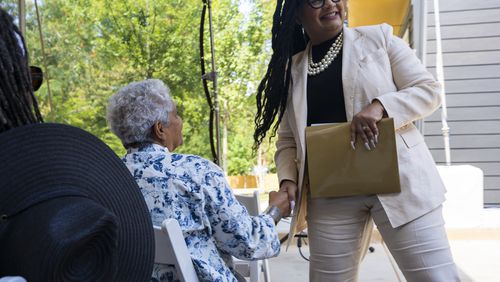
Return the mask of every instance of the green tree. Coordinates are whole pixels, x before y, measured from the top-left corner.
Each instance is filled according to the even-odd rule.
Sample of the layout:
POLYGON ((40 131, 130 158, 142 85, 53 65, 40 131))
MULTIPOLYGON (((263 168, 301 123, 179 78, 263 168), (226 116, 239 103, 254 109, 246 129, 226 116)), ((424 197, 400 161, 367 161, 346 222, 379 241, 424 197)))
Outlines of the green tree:
MULTIPOLYGON (((109 96, 131 81, 153 78, 162 79, 170 88, 184 121, 184 145, 179 148, 179 152, 198 154, 211 159, 208 132, 209 112, 202 86, 200 73, 199 28, 202 6, 202 1, 196 0, 187 1, 173 0, 166 1, 132 0, 115 1, 107 0, 53 0, 39 2, 50 83, 52 103, 49 103, 49 95, 46 83, 37 94, 46 121, 71 124, 89 131, 103 140, 121 156, 125 152, 118 139, 109 131, 105 118, 105 109, 109 96)), ((273 1, 244 0, 251 8, 246 15, 240 12, 240 1, 230 0, 213 0, 213 17, 221 115, 227 146, 227 169, 229 174, 247 174, 257 162, 251 150, 255 104, 254 92, 265 70, 270 49, 269 42, 273 1)), ((43 65, 36 15, 33 2, 27 1, 27 39, 32 65, 43 65)), ((16 0, 7 0, 0 5, 16 15, 16 0)), ((207 21, 205 33, 207 67, 210 59, 207 21)), ((266 156, 270 159, 272 148, 266 156)))

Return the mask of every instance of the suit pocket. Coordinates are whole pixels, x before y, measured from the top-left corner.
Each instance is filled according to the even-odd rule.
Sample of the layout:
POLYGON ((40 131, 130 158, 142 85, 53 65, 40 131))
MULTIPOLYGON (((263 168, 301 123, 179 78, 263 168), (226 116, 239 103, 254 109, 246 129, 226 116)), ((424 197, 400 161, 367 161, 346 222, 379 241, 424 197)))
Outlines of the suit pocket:
POLYGON ((360 66, 363 66, 372 62, 378 61, 380 60, 388 57, 387 54, 386 50, 384 48, 380 48, 375 51, 366 55, 365 57, 360 60, 360 66))
POLYGON ((424 142, 424 138, 420 133, 413 125, 410 125, 409 129, 398 132, 398 134, 402 139, 407 147, 407 148, 411 148, 419 144, 424 142))
POLYGON ((359 71, 355 81, 356 89, 359 93, 358 97, 362 97, 359 101, 363 104, 367 102, 370 103, 374 98, 391 91, 395 89, 390 62, 386 51, 384 48, 380 48, 375 51, 370 53, 359 61, 359 71))
MULTIPOLYGON (((393 84, 393 78, 392 74, 391 67, 388 55, 384 48, 380 48, 375 51, 370 53, 363 58, 359 62, 359 66, 360 70, 358 78, 360 83, 368 92, 373 93, 375 89, 388 85, 393 84)), ((373 94, 379 94, 378 92, 373 94)))

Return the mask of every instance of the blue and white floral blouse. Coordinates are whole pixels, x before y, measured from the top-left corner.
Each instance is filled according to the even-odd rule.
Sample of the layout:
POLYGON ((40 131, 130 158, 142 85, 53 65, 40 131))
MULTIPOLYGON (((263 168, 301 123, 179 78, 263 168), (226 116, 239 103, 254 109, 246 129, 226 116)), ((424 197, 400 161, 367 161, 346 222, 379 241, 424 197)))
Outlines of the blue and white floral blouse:
MULTIPOLYGON (((162 221, 167 218, 175 218, 179 223, 181 228, 197 274, 201 281, 237 281, 232 271, 232 261, 231 256, 247 260, 259 259, 276 256, 280 250, 279 238, 272 218, 268 215, 250 216, 245 208, 237 201, 224 177, 222 170, 211 162, 198 156, 170 153, 167 148, 156 144, 151 144, 139 149, 135 148, 129 149, 123 160, 137 182, 148 206, 154 225, 161 226, 162 221)), ((177 281, 175 269, 171 266, 155 264, 152 281, 177 281)))

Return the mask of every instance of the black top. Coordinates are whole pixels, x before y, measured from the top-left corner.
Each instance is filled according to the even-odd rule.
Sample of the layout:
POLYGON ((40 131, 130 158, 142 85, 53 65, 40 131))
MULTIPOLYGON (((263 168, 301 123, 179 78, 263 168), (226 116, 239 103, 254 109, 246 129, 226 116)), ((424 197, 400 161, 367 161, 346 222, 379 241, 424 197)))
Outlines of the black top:
MULTIPOLYGON (((343 48, 339 53, 332 63, 322 72, 314 76, 307 75, 307 125, 325 123, 338 123, 347 121, 344 100, 342 78, 342 54, 343 48)), ((312 46, 312 50, 313 62, 318 63, 325 55, 338 36, 337 36, 316 46, 312 46)))

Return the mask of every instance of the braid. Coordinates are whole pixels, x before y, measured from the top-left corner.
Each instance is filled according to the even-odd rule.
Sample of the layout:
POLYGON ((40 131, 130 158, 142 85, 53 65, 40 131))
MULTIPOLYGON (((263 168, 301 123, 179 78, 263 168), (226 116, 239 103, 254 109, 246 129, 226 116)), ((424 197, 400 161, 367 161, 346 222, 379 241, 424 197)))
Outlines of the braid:
POLYGON ((18 28, 14 25, 12 17, 0 8, 0 132, 16 127, 31 123, 43 122, 31 84, 31 77, 28 65, 28 55, 24 40, 20 34, 18 28), (23 48, 19 45, 21 41, 23 48), (17 32, 19 39, 16 35, 17 32))
POLYGON ((291 78, 291 70, 292 56, 305 48, 305 42, 301 26, 296 23, 296 13, 301 6, 303 1, 299 0, 278 0, 275 12, 273 17, 272 36, 272 46, 273 52, 265 76, 261 81, 258 88, 256 97, 257 105, 257 112, 255 117, 254 150, 261 144, 267 133, 272 128, 271 138, 274 136, 285 111, 287 102, 288 90, 291 78), (277 123, 273 124, 276 119, 278 115, 277 123))

